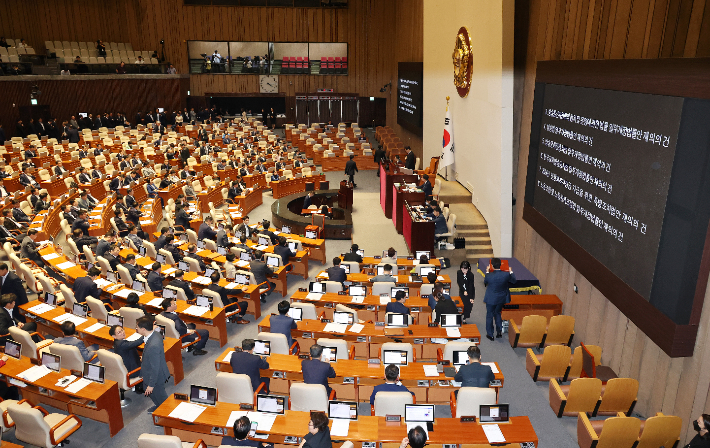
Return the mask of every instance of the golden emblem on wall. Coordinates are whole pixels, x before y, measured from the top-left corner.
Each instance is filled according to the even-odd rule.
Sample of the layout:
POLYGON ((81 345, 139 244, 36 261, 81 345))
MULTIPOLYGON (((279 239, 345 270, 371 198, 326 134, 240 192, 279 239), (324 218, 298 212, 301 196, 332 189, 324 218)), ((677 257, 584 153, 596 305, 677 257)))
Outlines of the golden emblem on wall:
POLYGON ((461 27, 456 36, 454 50, 452 56, 454 75, 454 83, 457 89, 459 96, 463 98, 467 96, 470 88, 472 71, 472 59, 470 38, 466 27, 461 27))

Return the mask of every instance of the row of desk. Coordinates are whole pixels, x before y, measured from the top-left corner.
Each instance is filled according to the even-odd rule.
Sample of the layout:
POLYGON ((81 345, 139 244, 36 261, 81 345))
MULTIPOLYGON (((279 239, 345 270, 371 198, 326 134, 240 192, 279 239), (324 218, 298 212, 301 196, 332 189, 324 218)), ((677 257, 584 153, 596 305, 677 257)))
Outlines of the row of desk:
POLYGON ((321 174, 322 175, 303 176, 299 178, 287 179, 282 179, 278 181, 273 181, 269 183, 272 190, 273 198, 277 199, 296 193, 304 192, 306 188, 306 183, 313 183, 316 190, 320 190, 320 184, 326 180, 325 175, 321 174))

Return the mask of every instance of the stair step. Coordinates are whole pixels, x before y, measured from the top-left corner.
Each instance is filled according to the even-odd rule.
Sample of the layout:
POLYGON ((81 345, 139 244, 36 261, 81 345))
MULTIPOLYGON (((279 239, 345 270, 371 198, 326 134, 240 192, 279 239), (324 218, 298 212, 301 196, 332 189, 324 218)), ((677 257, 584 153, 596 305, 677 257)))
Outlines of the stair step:
POLYGON ((457 227, 457 233, 464 235, 471 236, 488 236, 489 234, 488 230, 486 229, 461 229, 457 227))
POLYGON ((469 256, 476 256, 480 258, 485 257, 483 256, 488 256, 492 257, 493 253, 492 248, 471 249, 467 248, 466 249, 466 255, 469 256))
POLYGON ((488 230, 488 228, 486 224, 460 224, 457 222, 456 226, 458 231, 465 230, 488 230))

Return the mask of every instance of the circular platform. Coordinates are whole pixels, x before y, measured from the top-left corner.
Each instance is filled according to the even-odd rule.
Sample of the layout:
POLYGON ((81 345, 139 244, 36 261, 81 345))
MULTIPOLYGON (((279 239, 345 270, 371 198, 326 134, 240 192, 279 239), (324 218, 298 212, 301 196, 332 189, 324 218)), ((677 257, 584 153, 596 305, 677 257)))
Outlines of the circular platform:
MULTIPOLYGON (((312 224, 312 220, 311 216, 305 216, 301 214, 304 199, 308 192, 303 192, 284 197, 275 201, 271 206, 272 216, 272 224, 277 228, 284 226, 290 226, 292 233, 302 235, 305 233, 305 227, 312 224)), ((322 205, 327 205, 332 208, 333 219, 326 218, 325 223, 325 228, 321 238, 332 239, 350 239, 352 234, 352 213, 351 211, 333 207, 333 204, 337 204, 339 190, 334 189, 330 190, 321 190, 317 191, 313 198, 314 203, 322 205)))

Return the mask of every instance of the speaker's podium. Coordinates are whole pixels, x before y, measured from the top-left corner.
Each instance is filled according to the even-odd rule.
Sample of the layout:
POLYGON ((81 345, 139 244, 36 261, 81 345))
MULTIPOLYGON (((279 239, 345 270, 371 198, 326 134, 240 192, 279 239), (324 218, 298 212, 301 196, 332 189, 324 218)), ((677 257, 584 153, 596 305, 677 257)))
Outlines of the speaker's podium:
POLYGON ((348 210, 352 210, 353 200, 353 185, 346 180, 340 181, 340 188, 338 194, 338 207, 344 209, 348 210))

